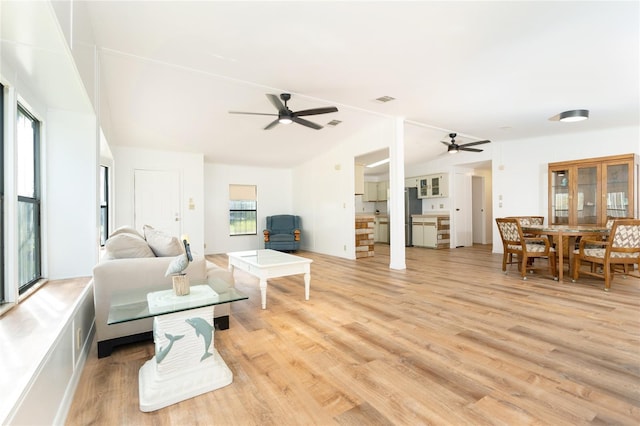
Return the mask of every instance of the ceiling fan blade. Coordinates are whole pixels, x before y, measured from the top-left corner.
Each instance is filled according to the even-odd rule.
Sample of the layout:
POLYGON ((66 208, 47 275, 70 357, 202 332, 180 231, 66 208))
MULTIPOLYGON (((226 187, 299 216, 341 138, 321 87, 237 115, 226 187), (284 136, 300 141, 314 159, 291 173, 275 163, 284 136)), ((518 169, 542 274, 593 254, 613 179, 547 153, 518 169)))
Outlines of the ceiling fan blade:
POLYGON ((255 115, 274 116, 278 116, 278 114, 268 113, 261 113, 249 112, 231 111, 227 111, 231 114, 236 114, 255 115))
POLYGON ((287 111, 287 109, 278 96, 273 94, 266 94, 266 95, 269 100, 279 112, 286 111, 287 111))
POLYGON ((450 142, 443 141, 439 141, 442 143, 448 146, 450 145, 450 142))
POLYGON ((488 140, 481 140, 483 141, 479 141, 471 142, 459 145, 460 146, 471 146, 483 144, 489 143, 492 141, 488 140))
POLYGON ((317 124, 307 120, 294 116, 293 115, 292 120, 295 122, 304 126, 319 130, 323 128, 323 126, 317 124))
POLYGON ((474 152, 483 152, 483 150, 482 149, 470 148, 466 147, 462 145, 461 144, 458 148, 458 150, 474 152))
POLYGON ((298 111, 293 113, 296 116, 305 116, 322 114, 329 113, 337 112, 339 110, 335 107, 322 107, 320 108, 316 108, 298 111))
POLYGON ((263 130, 267 130, 271 129, 277 125, 279 124, 279 119, 277 119, 267 125, 263 130))

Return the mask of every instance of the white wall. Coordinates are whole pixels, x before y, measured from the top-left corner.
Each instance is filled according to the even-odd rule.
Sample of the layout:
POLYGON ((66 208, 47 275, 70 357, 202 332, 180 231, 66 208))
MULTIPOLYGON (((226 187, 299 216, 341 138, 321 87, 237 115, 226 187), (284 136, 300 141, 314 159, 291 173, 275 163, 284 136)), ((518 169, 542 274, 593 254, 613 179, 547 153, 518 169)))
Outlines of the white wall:
POLYGON ((47 161, 46 176, 47 209, 43 216, 46 220, 48 278, 55 279, 91 275, 93 267, 98 259, 99 233, 97 212, 98 208, 96 159, 97 149, 95 138, 96 115, 56 110, 50 110, 47 115, 47 133, 46 144, 43 154, 47 161))
MULTIPOLYGON (((514 215, 540 215, 548 217, 548 163, 632 153, 640 154, 640 127, 623 127, 599 131, 511 141, 497 144, 497 148, 493 163, 493 204, 494 218, 514 215), (497 201, 502 194, 502 207, 497 201)), ((501 241, 494 224, 494 241, 501 241)))
MULTIPOLYGON (((20 102, 41 122, 42 186, 42 270, 45 277, 53 279, 90 275, 97 258, 96 232, 97 228, 96 165, 97 146, 95 117, 64 40, 57 27, 58 23, 50 5, 44 2, 15 2, 2 5, 3 21, 13 23, 2 37, 30 37, 29 54, 16 55, 12 48, 0 51, 0 80, 6 87, 5 111, 7 119, 13 121, 16 103, 20 102), (20 27, 19 36, 12 32, 12 26, 20 27)), ((12 146, 15 136, 10 126, 5 126, 5 222, 5 258, 7 282, 17 282, 16 238, 15 234, 16 196, 14 187, 15 155, 12 146)))
POLYGON ((305 226, 306 236, 301 245, 306 250, 355 260, 355 222, 354 171, 355 157, 370 152, 389 147, 395 139, 394 123, 393 119, 382 119, 377 124, 359 132, 328 152, 295 168, 293 172, 293 207, 302 217, 305 226))
MULTIPOLYGON (((204 167, 205 192, 206 196, 205 215, 205 254, 225 253, 235 251, 264 249, 264 242, 262 232, 266 223, 266 216, 278 214, 296 214, 300 216, 300 212, 292 208, 292 172, 288 169, 281 169, 263 168, 206 163, 204 167), (229 236, 229 188, 230 184, 257 185, 257 235, 229 236)), ((302 239, 303 246, 307 237, 309 225, 303 216, 302 221, 302 239)))
POLYGON ((189 234, 191 247, 194 253, 204 254, 204 221, 205 209, 204 186, 204 160, 202 154, 140 149, 120 146, 111 146, 114 162, 113 170, 115 199, 113 208, 115 212, 115 222, 112 229, 123 226, 134 226, 134 173, 136 169, 151 170, 177 170, 181 176, 181 206, 182 228, 180 234, 189 234), (195 207, 193 211, 189 209, 189 202, 192 198, 195 207))

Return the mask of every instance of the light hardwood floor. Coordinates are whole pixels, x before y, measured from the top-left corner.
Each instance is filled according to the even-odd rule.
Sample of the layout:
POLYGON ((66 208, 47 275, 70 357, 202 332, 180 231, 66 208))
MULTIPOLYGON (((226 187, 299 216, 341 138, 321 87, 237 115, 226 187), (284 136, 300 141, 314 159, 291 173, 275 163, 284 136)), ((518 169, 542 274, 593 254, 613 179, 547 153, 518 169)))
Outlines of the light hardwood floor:
MULTIPOLYGON (((603 292, 603 281, 593 278, 558 283, 543 275, 530 275, 526 281, 521 280, 514 265, 506 276, 500 271, 501 255, 492 254, 490 245, 438 251, 413 247, 407 250, 407 271, 389 270, 388 246, 376 245, 376 257, 351 261, 312 253, 298 253, 313 259, 310 300, 305 302, 302 276, 274 279, 269 282, 266 310, 261 310, 257 279, 236 270, 236 287, 250 296, 249 300, 232 304, 231 329, 215 332, 215 346, 235 374, 232 385, 151 413, 141 413, 138 408, 138 368, 154 354, 152 342, 117 348, 110 358, 97 359, 95 345, 87 362, 67 420, 67 425, 185 425, 200 424, 239 425, 419 425, 483 425, 640 424, 640 279, 616 277, 609 293, 603 292)), ((226 255, 209 256, 209 260, 226 267, 226 255)))

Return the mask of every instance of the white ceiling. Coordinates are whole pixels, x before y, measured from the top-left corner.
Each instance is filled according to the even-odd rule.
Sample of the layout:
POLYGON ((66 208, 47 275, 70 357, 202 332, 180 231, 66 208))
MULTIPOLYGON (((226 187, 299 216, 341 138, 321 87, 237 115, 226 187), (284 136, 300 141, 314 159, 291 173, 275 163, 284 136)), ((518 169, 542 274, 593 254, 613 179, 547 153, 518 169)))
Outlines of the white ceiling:
POLYGON ((326 150, 361 129, 387 117, 400 116, 406 118, 406 164, 423 162, 447 151, 441 142, 451 130, 461 135, 458 144, 480 139, 500 141, 640 124, 640 2, 486 2, 308 1, 292 2, 142 1, 91 1, 85 3, 91 19, 100 65, 101 114, 110 144, 205 153, 206 162, 289 168, 326 150), (293 93, 289 108, 296 110, 335 105, 340 112, 305 118, 323 125, 333 119, 343 121, 337 126, 314 130, 295 124, 262 130, 274 117, 228 114, 229 110, 272 113, 274 109, 264 93, 293 93), (590 109, 590 119, 580 123, 561 123, 548 118, 568 109, 590 109), (383 104, 374 100, 385 95, 397 100, 383 104))

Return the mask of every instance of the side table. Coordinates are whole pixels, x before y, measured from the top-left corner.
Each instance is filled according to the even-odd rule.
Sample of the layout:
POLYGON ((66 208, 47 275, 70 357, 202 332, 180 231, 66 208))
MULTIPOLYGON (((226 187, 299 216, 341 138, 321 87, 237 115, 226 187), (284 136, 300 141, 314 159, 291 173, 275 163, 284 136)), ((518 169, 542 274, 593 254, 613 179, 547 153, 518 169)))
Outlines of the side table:
POLYGON ((110 324, 154 316, 153 330, 155 347, 155 356, 146 362, 139 370, 139 398, 140 410, 144 412, 154 411, 210 391, 229 385, 233 380, 232 373, 214 346, 214 328, 213 323, 214 305, 247 299, 248 297, 232 288, 224 293, 216 293, 212 287, 212 282, 191 286, 189 295, 176 296, 173 290, 121 292, 113 296, 108 320, 110 324))

